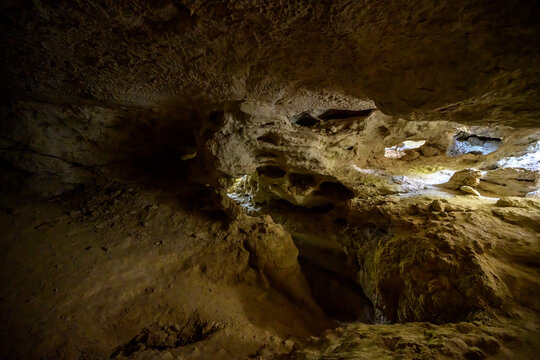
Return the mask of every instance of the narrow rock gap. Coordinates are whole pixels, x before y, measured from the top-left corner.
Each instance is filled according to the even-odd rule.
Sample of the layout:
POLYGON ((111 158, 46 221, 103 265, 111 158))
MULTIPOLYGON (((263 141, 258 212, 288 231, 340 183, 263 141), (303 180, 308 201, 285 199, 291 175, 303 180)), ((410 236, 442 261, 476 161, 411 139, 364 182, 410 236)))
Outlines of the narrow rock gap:
POLYGON ((369 299, 365 296, 361 287, 349 279, 341 276, 318 265, 311 261, 300 253, 298 260, 304 275, 310 287, 313 296, 326 315, 333 319, 343 322, 350 322, 375 323, 375 313, 373 305, 369 299))

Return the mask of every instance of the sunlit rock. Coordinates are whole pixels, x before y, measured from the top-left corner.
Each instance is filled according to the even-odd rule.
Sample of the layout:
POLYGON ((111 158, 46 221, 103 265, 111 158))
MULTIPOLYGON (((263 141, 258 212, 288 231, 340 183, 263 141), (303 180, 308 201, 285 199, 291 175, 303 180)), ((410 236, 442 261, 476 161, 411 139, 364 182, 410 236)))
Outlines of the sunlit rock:
POLYGON ((448 182, 443 185, 450 189, 458 189, 464 186, 475 187, 479 185, 482 175, 481 171, 476 170, 472 169, 467 169, 454 173, 448 182))

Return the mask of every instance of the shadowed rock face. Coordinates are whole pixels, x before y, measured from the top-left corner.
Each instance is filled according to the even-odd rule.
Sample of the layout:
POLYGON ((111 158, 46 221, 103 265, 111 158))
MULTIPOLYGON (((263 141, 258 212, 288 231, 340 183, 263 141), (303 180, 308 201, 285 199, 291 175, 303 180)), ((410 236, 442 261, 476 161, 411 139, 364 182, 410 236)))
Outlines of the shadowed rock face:
POLYGON ((431 119, 440 118, 462 122, 497 121, 518 126, 530 126, 537 122, 540 43, 538 3, 533 1, 498 2, 473 0, 453 2, 433 1, 297 1, 281 3, 258 0, 234 1, 160 1, 138 0, 125 3, 110 0, 92 1, 53 1, 23 2, 9 0, 1 3, 3 96, 51 101, 154 106, 180 98, 217 101, 247 99, 280 104, 302 111, 314 106, 358 109, 359 100, 373 100, 385 114, 431 119))

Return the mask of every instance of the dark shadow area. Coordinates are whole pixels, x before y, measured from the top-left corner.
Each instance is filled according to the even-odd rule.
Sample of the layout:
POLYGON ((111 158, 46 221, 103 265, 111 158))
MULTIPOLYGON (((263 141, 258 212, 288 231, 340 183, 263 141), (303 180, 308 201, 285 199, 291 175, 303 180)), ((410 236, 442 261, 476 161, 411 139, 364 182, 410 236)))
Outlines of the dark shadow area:
POLYGON ((366 117, 370 115, 375 109, 358 110, 345 110, 333 109, 329 109, 322 114, 317 117, 322 120, 339 119, 345 119, 357 117, 366 117))
POLYGON ((326 196, 342 201, 350 199, 354 197, 354 192, 341 183, 335 182, 324 182, 319 185, 318 189, 314 193, 314 195, 322 196, 326 196))
POLYGON ((270 134, 263 135, 257 138, 258 141, 273 145, 278 146, 279 146, 280 136, 276 134, 272 133, 268 133, 270 134))
POLYGON ((261 176, 265 176, 271 178, 281 178, 283 177, 287 174, 284 170, 277 166, 267 165, 269 166, 265 166, 257 168, 257 174, 261 176))
POLYGON ((335 205, 333 203, 329 203, 324 205, 316 206, 309 208, 297 205, 292 204, 286 200, 282 199, 272 199, 269 204, 276 212, 285 211, 297 211, 308 214, 325 214, 335 209, 335 205))
POLYGON ((197 146, 193 130, 180 126, 171 126, 159 127, 142 127, 124 142, 118 144, 118 151, 124 152, 125 159, 114 163, 107 167, 112 176, 122 182, 142 184, 146 188, 174 191, 180 183, 188 181, 191 170, 191 164, 197 156, 197 146))
POLYGON ((290 122, 297 125, 307 127, 311 127, 321 122, 317 119, 306 112, 304 112, 291 117, 290 122))
POLYGON ((328 317, 341 321, 357 321, 367 323, 373 323, 375 318, 374 313, 374 308, 371 302, 364 294, 360 286, 348 279, 327 270, 309 261, 307 258, 299 257, 299 263, 313 295, 316 301, 328 317))
POLYGON ((315 179, 313 175, 312 174, 290 173, 288 176, 290 183, 296 187, 305 188, 316 185, 315 179))

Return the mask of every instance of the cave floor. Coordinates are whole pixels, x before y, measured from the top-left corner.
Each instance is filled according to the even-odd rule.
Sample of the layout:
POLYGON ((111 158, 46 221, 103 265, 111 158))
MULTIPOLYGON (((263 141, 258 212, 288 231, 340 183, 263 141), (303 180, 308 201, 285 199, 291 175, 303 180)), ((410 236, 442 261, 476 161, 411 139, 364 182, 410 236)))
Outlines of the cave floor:
MULTIPOLYGON (((190 359, 275 358, 292 359, 455 358, 479 359, 489 356, 502 359, 533 358, 540 348, 538 314, 519 306, 506 315, 481 314, 473 321, 438 325, 427 323, 410 323, 387 325, 335 322, 295 302, 260 278, 245 257, 242 248, 231 239, 228 228, 203 206, 188 208, 176 199, 176 195, 150 192, 119 186, 90 193, 77 192, 40 202, 4 197, 0 222, 2 233, 0 247, 3 285, 0 293, 3 321, 0 330, 4 345, 1 351, 2 358, 75 358, 190 359)), ((481 200, 464 197, 462 201, 470 205, 481 200)))
POLYGON ((2 358, 40 358, 48 353, 52 358, 85 358, 107 358, 141 332, 142 327, 169 326, 182 327, 194 319, 206 326, 215 326, 220 330, 206 339, 181 347, 157 350, 147 349, 147 353, 153 351, 165 359, 169 350, 174 357, 226 359, 237 356, 243 358, 256 352, 263 343, 275 350, 290 351, 293 343, 290 339, 311 335, 328 326, 325 319, 313 319, 309 312, 293 304, 277 291, 260 285, 244 267, 243 260, 228 245, 216 246, 216 242, 223 241, 223 232, 219 225, 203 218, 198 219, 187 211, 175 206, 174 200, 160 200, 153 194, 142 194, 132 189, 117 189, 92 195, 77 194, 40 203, 12 204, 5 207, 0 221, 3 234, 1 243, 3 287, 1 291, 3 320, 1 331, 4 344, 10 344, 2 349, 2 358))

